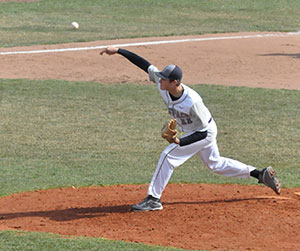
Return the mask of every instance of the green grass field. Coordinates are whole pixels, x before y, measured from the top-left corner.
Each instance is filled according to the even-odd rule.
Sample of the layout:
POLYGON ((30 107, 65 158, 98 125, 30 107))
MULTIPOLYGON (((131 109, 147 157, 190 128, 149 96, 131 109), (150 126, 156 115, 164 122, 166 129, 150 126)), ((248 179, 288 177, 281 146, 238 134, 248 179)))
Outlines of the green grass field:
MULTIPOLYGON (((1 169, 0 196, 24 191, 57 187, 124 184, 129 183, 148 183, 151 177, 160 153, 167 144, 160 137, 159 133, 162 123, 169 117, 154 85, 122 84, 106 85, 102 83, 80 82, 12 80, 0 79, 0 165, 1 169), (157 115, 157 120, 151 120, 153 114, 157 115), (139 140, 142 133, 144 141, 139 140)), ((183 0, 169 1, 107 0, 99 1, 89 0, 65 1, 51 0, 28 3, 0 3, 0 47, 6 47, 121 38, 246 31, 297 31, 299 20, 298 10, 300 6, 300 1, 267 0, 241 1, 234 0, 190 1, 183 0), (75 31, 70 28, 70 22, 76 20, 80 25, 80 29, 75 31)), ((299 132, 300 116, 300 91, 278 90, 202 85, 195 85, 194 89, 200 93, 218 125, 219 133, 218 139, 220 151, 223 155, 260 167, 272 164, 285 187, 299 187, 300 136, 299 132)), ((106 240, 99 238, 62 238, 56 235, 13 231, 2 231, 0 235, 0 250, 179 250, 170 248, 161 248, 106 240)), ((195 156, 173 174, 171 182, 202 183, 225 183, 254 184, 255 180, 245 180, 225 178, 209 172, 195 156)))
MULTIPOLYGON (((53 187, 103 185, 135 183, 148 183, 156 166, 160 153, 167 144, 160 136, 160 127, 169 116, 154 85, 140 85, 132 84, 112 85, 84 82, 11 80, 0 80, 1 106, 0 161, 3 179, 0 186, 0 196, 16 192, 53 187), (158 120, 151 120, 154 113, 158 120)), ((300 137, 298 130, 300 122, 299 109, 300 91, 260 89, 202 85, 198 85, 193 87, 201 94, 219 126, 219 146, 222 154, 262 168, 270 164, 277 169, 285 187, 297 186, 300 173, 297 166, 300 137), (288 173, 292 177, 285 177, 288 173)), ((224 178, 209 172, 196 156, 182 167, 175 171, 172 182, 242 183, 249 184, 250 180, 224 178)))
POLYGON ((40 250, 71 251, 80 251, 84 250, 95 251, 104 250, 115 251, 126 250, 139 251, 143 250, 148 251, 178 251, 183 249, 179 249, 168 247, 163 247, 146 245, 134 243, 128 243, 120 241, 114 241, 106 240, 102 238, 87 238, 83 237, 75 238, 62 238, 58 235, 41 233, 27 233, 20 231, 2 231, 0 234, 0 250, 4 250, 8 251, 15 250, 40 250))
POLYGON ((7 47, 38 44, 47 44, 71 42, 81 42, 108 39, 135 37, 163 36, 246 31, 298 31, 300 18, 299 14, 300 4, 298 0, 220 0, 167 0, 163 1, 157 0, 67 0, 43 0, 30 3, 0 3, 0 47, 7 47), (80 30, 71 30, 71 21, 77 21, 80 26, 80 30))

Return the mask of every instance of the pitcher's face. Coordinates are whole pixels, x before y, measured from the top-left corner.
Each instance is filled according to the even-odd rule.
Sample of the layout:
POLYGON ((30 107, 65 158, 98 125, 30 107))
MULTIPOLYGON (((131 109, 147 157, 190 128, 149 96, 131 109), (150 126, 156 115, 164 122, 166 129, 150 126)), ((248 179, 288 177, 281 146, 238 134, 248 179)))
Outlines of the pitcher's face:
POLYGON ((165 90, 169 91, 171 87, 172 83, 173 82, 171 82, 167 79, 160 79, 160 88, 161 90, 165 90))

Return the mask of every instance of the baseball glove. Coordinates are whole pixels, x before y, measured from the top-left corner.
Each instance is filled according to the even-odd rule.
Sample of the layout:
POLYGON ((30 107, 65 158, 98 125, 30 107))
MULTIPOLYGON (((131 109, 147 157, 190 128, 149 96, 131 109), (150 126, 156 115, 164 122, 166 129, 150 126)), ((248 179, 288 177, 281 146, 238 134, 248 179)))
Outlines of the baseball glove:
POLYGON ((161 130, 161 134, 162 138, 166 139, 169 143, 174 143, 175 140, 177 136, 176 123, 176 119, 173 119, 172 117, 172 119, 165 123, 161 130))

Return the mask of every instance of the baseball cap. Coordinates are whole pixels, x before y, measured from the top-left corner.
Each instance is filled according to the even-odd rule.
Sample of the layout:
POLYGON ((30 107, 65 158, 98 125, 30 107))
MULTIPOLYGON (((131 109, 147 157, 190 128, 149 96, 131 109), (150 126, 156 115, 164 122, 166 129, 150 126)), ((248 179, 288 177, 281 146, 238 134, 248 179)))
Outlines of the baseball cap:
POLYGON ((182 77, 182 70, 176 65, 171 64, 171 65, 166 66, 161 72, 156 72, 155 74, 159 77, 163 79, 174 80, 176 80, 181 81, 182 77))

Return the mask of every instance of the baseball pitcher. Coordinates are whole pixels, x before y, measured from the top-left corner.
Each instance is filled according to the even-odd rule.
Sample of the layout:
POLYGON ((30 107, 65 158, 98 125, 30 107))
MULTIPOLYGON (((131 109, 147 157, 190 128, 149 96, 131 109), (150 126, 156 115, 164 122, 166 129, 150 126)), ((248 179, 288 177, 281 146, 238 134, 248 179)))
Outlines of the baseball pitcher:
POLYGON ((108 47, 99 52, 101 55, 105 54, 112 55, 117 54, 121 55, 146 72, 149 76, 150 81, 155 83, 166 106, 171 117, 170 121, 163 126, 161 136, 170 143, 164 150, 161 155, 154 173, 148 188, 147 197, 139 203, 131 207, 131 211, 145 211, 162 210, 163 208, 160 198, 174 170, 196 154, 198 155, 207 168, 216 173, 226 176, 242 178, 248 178, 253 177, 257 179, 259 183, 262 183, 274 190, 278 194, 280 194, 281 188, 281 182, 275 177, 273 168, 269 167, 259 170, 254 167, 229 158, 220 156, 216 140, 217 134, 217 126, 210 112, 197 92, 181 82, 182 78, 182 70, 176 65, 168 65, 161 72, 145 59, 127 50, 114 47, 108 47), (185 134, 182 138, 178 138, 176 129, 177 125, 185 134))

